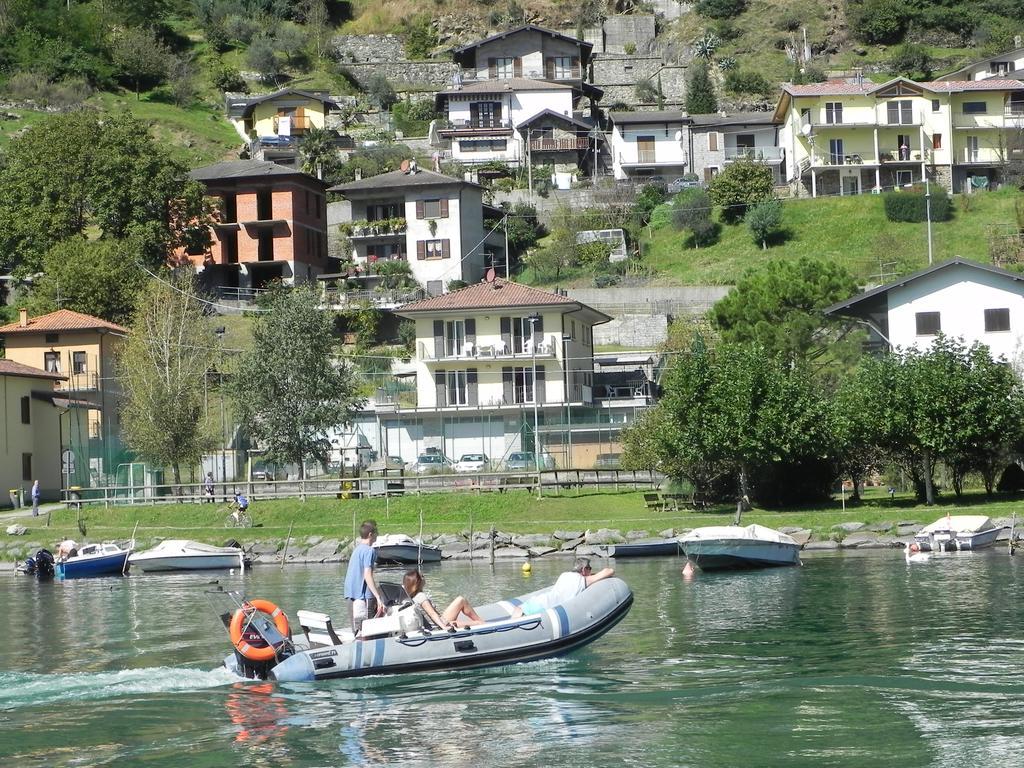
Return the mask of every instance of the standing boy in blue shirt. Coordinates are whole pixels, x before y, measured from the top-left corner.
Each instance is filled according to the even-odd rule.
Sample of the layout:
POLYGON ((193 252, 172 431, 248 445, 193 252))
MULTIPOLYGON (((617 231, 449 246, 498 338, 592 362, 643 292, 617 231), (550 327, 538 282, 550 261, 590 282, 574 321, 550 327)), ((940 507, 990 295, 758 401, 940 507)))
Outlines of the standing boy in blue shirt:
POLYGON ((349 561, 344 587, 344 597, 350 601, 353 633, 358 637, 364 620, 372 615, 376 617, 384 615, 384 603, 374 576, 373 569, 376 562, 376 551, 372 546, 378 535, 376 523, 370 519, 360 526, 360 537, 349 561))

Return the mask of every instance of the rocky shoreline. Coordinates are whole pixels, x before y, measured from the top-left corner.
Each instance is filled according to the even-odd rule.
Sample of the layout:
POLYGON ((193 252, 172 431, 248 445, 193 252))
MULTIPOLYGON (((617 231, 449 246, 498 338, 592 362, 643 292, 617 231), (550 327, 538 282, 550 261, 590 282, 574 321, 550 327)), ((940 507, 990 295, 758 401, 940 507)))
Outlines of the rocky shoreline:
MULTIPOLYGON (((637 530, 624 532, 614 529, 601 528, 595 531, 557 530, 549 534, 515 534, 496 531, 493 536, 487 531, 467 532, 422 537, 425 545, 441 548, 443 560, 490 560, 492 553, 495 560, 520 560, 552 556, 575 556, 608 557, 613 545, 672 539, 691 530, 687 528, 662 530, 653 537, 650 532, 637 530)), ((900 520, 869 525, 854 521, 841 523, 832 527, 827 535, 805 528, 783 527, 778 529, 794 538, 806 552, 822 551, 903 548, 924 525, 916 520, 900 520)), ((251 540, 238 542, 250 556, 253 565, 309 564, 346 563, 353 546, 352 539, 311 536, 306 538, 251 540)), ((30 540, 15 540, 9 534, 0 544, 0 557, 18 562, 42 548, 54 545, 30 540)), ((1001 528, 999 542, 1009 539, 1010 519, 994 519, 992 523, 1001 528)), ((140 539, 136 550, 147 549, 161 540, 155 539, 147 542, 140 539)))

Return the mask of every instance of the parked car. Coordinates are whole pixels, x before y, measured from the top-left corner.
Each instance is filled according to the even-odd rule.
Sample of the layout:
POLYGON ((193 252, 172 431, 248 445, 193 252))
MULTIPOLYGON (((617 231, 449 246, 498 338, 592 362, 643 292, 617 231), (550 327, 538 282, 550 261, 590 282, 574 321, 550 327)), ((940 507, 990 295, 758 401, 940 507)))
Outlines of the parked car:
MULTIPOLYGON (((505 467, 506 471, 527 471, 536 470, 537 466, 535 455, 533 452, 515 452, 510 454, 505 463, 505 467)), ((555 463, 553 458, 550 454, 542 453, 540 458, 541 468, 547 470, 554 469, 555 463)))
POLYGON ((597 455, 594 465, 594 469, 619 469, 621 465, 621 454, 617 453, 610 453, 608 454, 601 454, 597 455))
POLYGON ((429 473, 440 473, 451 469, 451 462, 440 453, 426 453, 418 456, 415 462, 408 465, 408 471, 418 474, 429 473))
POLYGON ((702 186, 700 179, 692 178, 679 177, 670 181, 667 186, 667 190, 669 194, 676 194, 684 190, 689 189, 698 188, 702 186))
POLYGON ((471 454, 465 454, 455 463, 453 467, 456 472, 482 472, 486 471, 489 465, 489 459, 484 453, 473 453, 471 454))

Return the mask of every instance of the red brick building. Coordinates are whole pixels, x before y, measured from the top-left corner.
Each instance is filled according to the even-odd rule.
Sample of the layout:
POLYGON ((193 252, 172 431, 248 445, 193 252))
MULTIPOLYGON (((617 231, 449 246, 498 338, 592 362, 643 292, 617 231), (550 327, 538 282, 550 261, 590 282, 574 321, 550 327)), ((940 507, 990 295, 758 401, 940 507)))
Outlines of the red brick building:
POLYGON ((192 178, 205 184, 209 196, 218 200, 219 221, 213 225, 212 244, 206 252, 175 254, 178 263, 192 262, 203 277, 210 288, 262 288, 277 280, 291 285, 310 282, 327 270, 326 184, 313 176, 269 162, 259 161, 227 161, 195 169, 189 174, 192 178))

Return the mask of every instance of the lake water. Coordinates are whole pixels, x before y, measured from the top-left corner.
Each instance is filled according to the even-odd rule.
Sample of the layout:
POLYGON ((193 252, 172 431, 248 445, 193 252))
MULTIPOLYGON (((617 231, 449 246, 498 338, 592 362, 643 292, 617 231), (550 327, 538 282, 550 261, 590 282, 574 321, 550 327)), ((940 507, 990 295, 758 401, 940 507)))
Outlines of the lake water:
MULTIPOLYGON (((801 569, 700 575, 684 581, 678 560, 620 561, 616 569, 636 593, 634 606, 623 622, 597 642, 567 658, 494 669, 288 685, 238 681, 217 666, 230 647, 205 590, 214 582, 272 600, 290 613, 302 606, 344 615, 339 597, 342 566, 262 568, 242 576, 154 575, 42 584, 11 574, 0 575, 0 604, 6 608, 6 641, 0 647, 0 766, 111 766, 371 766, 645 766, 999 766, 1024 765, 1024 606, 1017 586, 1024 560, 999 552, 934 556, 929 563, 908 565, 897 551, 809 556, 801 569)), ((555 578, 566 560, 535 562, 533 575, 525 579, 517 564, 446 563, 427 569, 429 588, 438 598, 464 593, 481 603, 534 589, 555 578)))

